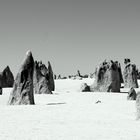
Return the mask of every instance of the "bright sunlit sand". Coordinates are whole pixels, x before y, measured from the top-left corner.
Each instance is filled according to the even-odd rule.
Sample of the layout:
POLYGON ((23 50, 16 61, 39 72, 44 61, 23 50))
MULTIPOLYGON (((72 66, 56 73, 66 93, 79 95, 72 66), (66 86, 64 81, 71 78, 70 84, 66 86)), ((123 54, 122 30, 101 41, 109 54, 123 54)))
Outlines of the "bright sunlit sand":
POLYGON ((10 106, 6 105, 8 100, 11 89, 4 89, 4 92, 2 96, 0 96, 0 139, 5 140, 68 140, 129 140, 139 140, 140 136, 139 130, 140 128, 140 122, 135 120, 136 116, 135 115, 136 112, 135 107, 135 101, 127 101, 127 94, 123 93, 97 93, 85 92, 83 93, 78 91, 82 82, 88 82, 90 85, 94 79, 74 80, 66 79, 68 80, 56 80, 56 90, 53 95, 35 95, 35 101, 36 105, 24 105, 10 106))

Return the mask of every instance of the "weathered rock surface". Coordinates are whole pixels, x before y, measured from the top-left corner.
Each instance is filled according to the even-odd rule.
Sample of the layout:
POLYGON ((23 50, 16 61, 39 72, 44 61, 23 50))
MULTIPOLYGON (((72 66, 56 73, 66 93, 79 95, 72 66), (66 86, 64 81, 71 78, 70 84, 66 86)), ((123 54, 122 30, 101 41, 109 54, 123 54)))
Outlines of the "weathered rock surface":
POLYGON ((31 52, 29 50, 26 54, 26 57, 16 77, 13 88, 12 92, 11 92, 8 104, 13 105, 21 105, 34 104, 33 86, 33 76, 34 64, 34 60, 31 52))
POLYGON ((90 86, 87 85, 87 83, 83 83, 81 86, 80 91, 83 92, 90 92, 90 86))
POLYGON ((3 71, 3 72, 0 73, 0 87, 4 88, 9 87, 13 87, 14 81, 14 77, 8 65, 3 71))
POLYGON ((136 100, 137 95, 135 89, 132 87, 129 92, 127 98, 127 100, 136 100))
POLYGON ((49 75, 48 80, 48 85, 50 90, 53 91, 55 90, 55 87, 54 76, 53 72, 52 67, 49 61, 48 62, 48 77, 49 75))
POLYGON ((35 61, 34 70, 34 93, 37 94, 52 94, 51 90, 49 86, 49 72, 46 66, 44 64, 43 65, 41 61, 39 62, 35 61))
POLYGON ((118 68, 120 80, 120 83, 124 83, 123 76, 120 63, 119 63, 116 61, 118 64, 118 68))
POLYGON ((115 62, 111 60, 112 61, 106 62, 108 61, 105 61, 99 65, 100 66, 96 69, 95 74, 95 79, 94 83, 91 87, 91 91, 106 92, 120 92, 121 81, 120 78, 118 62, 117 61, 115 62))
POLYGON ((131 64, 130 61, 130 59, 125 59, 124 64, 125 62, 125 66, 123 74, 124 84, 124 88, 129 88, 133 87, 134 88, 138 88, 137 75, 136 65, 135 64, 131 64))

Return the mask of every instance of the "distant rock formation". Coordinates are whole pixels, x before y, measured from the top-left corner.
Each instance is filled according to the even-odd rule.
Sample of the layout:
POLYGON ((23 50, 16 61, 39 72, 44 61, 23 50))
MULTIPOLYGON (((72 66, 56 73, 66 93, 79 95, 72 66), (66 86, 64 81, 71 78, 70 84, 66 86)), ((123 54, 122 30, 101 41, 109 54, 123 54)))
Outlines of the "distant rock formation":
POLYGON ((80 91, 83 92, 90 92, 90 86, 87 85, 87 83, 83 83, 81 86, 80 91))
POLYGON ((82 75, 81 75, 79 70, 77 70, 77 75, 75 76, 82 77, 82 75))
POLYGON ((86 74, 81 77, 85 78, 89 78, 89 76, 90 75, 86 74))
POLYGON ((58 79, 62 79, 60 73, 58 76, 58 79))
POLYGON ((124 88, 129 88, 133 87, 134 88, 138 88, 137 75, 136 65, 130 63, 130 59, 125 59, 124 62, 125 66, 123 74, 124 82, 124 88))
POLYGON ((119 69, 120 65, 119 67, 117 60, 116 62, 112 61, 112 60, 108 62, 105 60, 104 62, 100 64, 98 68, 96 68, 95 75, 95 79, 94 83, 91 87, 91 91, 104 92, 120 92, 120 89, 121 83, 119 69))
POLYGON ((136 120, 139 120, 140 118, 140 92, 137 93, 136 104, 136 109, 137 111, 136 116, 136 120))
POLYGON ((55 90, 55 87, 54 76, 53 72, 52 67, 49 61, 48 62, 48 77, 49 75, 48 80, 48 85, 50 90, 53 91, 55 90))
POLYGON ((129 92, 127 98, 127 100, 136 100, 137 95, 135 89, 132 87, 129 92))
POLYGON ((31 52, 29 50, 26 54, 26 57, 17 75, 15 80, 13 89, 10 95, 9 101, 8 104, 11 105, 20 105, 35 104, 34 102, 33 87, 33 76, 34 64, 34 60, 31 52))
POLYGON ((3 72, 0 73, 0 87, 4 88, 9 87, 13 87, 14 81, 14 77, 8 65, 3 71, 3 72))
POLYGON ((35 61, 34 70, 34 93, 37 94, 52 94, 51 90, 49 86, 49 78, 50 78, 48 69, 47 68, 44 64, 43 65, 41 61, 38 61, 40 62, 35 61))

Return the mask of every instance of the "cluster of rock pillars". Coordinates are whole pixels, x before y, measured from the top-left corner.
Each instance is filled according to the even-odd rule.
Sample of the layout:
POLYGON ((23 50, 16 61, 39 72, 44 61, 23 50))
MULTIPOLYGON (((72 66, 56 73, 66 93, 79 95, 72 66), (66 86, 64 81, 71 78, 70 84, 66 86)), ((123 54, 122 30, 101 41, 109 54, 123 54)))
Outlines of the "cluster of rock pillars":
MULTIPOLYGON (((54 76, 52 68, 50 62, 48 62, 48 67, 40 61, 34 61, 31 51, 28 51, 19 71, 16 76, 15 81, 13 75, 8 65, 0 74, 0 91, 5 87, 13 87, 13 89, 10 95, 9 102, 7 103, 11 105, 24 104, 35 104, 34 98, 34 94, 52 94, 52 93, 55 89, 54 76)), ((130 91, 128 99, 136 99, 136 94, 134 90, 134 88, 138 88, 137 76, 137 72, 136 65, 131 63, 129 58, 124 60, 125 67, 122 75, 121 64, 117 62, 119 61, 106 61, 106 60, 97 67, 95 71, 95 79, 94 83, 90 86, 89 87, 86 83, 82 84, 81 90, 83 91, 102 92, 120 92, 121 84, 124 83, 124 88, 130 88, 130 91)))
MULTIPOLYGON (((34 98, 34 94, 52 94, 52 93, 55 89, 54 76, 52 68, 50 63, 48 60, 48 67, 40 61, 34 61, 33 55, 32 55, 31 51, 28 51, 24 60, 16 76, 15 81, 13 75, 8 65, 0 74, 0 92, 2 95, 2 88, 9 87, 13 87, 12 91, 9 98, 8 104, 11 105, 34 105, 35 103, 34 98)), ((137 118, 138 120, 140 117, 140 94, 136 93, 135 89, 133 88, 138 88, 137 76, 137 72, 136 65, 131 63, 129 59, 125 59, 124 62, 125 66, 123 74, 122 74, 120 62, 119 64, 118 61, 106 61, 106 60, 97 67, 95 71, 95 79, 94 83, 90 86, 85 83, 83 83, 81 87, 81 91, 104 92, 120 92, 121 84, 124 83, 124 88, 130 88, 127 99, 130 100, 136 100, 137 118)))
MULTIPOLYGON (((26 56, 17 74, 15 80, 13 80, 11 86, 13 86, 12 93, 11 91, 8 103, 10 105, 26 105, 30 104, 31 105, 35 104, 34 98, 34 94, 52 94, 52 91, 54 91, 55 87, 52 68, 50 62, 48 62, 48 67, 47 67, 40 61, 34 61, 31 51, 26 52, 26 56)), ((5 84, 4 86, 1 87, 5 87, 5 84)), ((9 79, 8 81, 10 81, 9 79)), ((10 85, 10 82, 9 83, 10 85)))
POLYGON ((82 91, 102 92, 120 92, 120 88, 122 88, 122 83, 124 83, 123 86, 125 88, 138 88, 137 73, 136 65, 131 63, 130 60, 131 59, 125 59, 124 62, 125 65, 123 73, 122 72, 120 63, 117 62, 119 61, 106 61, 106 60, 97 67, 95 71, 95 79, 94 83, 90 86, 86 85, 88 84, 83 84, 81 90, 82 91), (86 88, 87 90, 84 89, 86 88))

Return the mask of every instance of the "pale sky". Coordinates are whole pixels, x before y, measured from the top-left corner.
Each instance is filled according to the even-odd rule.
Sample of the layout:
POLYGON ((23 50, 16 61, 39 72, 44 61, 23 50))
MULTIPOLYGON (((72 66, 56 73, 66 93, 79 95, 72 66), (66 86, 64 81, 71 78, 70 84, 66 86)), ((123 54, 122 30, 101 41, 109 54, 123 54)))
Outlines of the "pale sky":
POLYGON ((35 60, 42 60, 46 65, 48 60, 51 62, 54 72, 54 73, 63 75, 76 74, 78 68, 82 74, 94 72, 96 66, 105 59, 119 60, 123 66, 123 59, 128 57, 129 58, 140 67, 140 4, 140 0, 37 0, 1 0, 0 3, 0 69, 1 72, 8 64, 15 75, 18 70, 27 50, 31 50, 35 60))

